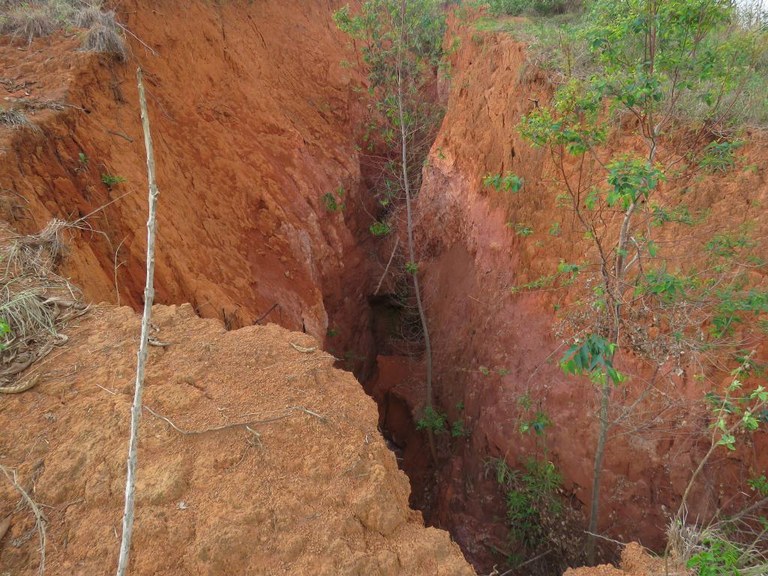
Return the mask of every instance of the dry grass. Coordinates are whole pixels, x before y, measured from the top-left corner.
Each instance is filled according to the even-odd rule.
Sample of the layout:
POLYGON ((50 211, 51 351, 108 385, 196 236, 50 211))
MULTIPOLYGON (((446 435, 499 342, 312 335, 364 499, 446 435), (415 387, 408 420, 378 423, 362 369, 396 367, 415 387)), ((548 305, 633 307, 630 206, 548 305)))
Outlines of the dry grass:
POLYGON ((51 17, 51 13, 48 8, 42 5, 18 5, 7 11, 3 11, 2 19, 0 21, 0 34, 18 36, 31 43, 34 38, 50 35, 57 27, 55 20, 51 17))
POLYGON ((118 24, 114 11, 104 11, 100 0, 34 0, 27 2, 19 2, 15 0, 0 0, 0 34, 20 38, 29 43, 35 38, 46 36, 60 29, 76 28, 84 30, 82 50, 107 54, 121 61, 126 60, 127 50, 122 27, 118 24))
POLYGON ((88 9, 83 11, 83 21, 90 23, 82 44, 82 49, 86 51, 108 54, 120 61, 125 61, 127 57, 126 43, 121 29, 116 20, 116 14, 112 11, 103 12, 97 9, 88 9))
POLYGON ((15 109, 3 110, 5 109, 0 108, 0 125, 18 129, 24 128, 33 129, 33 130, 38 128, 31 122, 23 111, 15 109))
POLYGON ((58 334, 58 328, 68 319, 83 313, 86 308, 81 302, 80 293, 55 272, 64 252, 63 234, 65 230, 81 226, 54 219, 38 234, 5 238, 0 249, 0 255, 5 265, 0 271, 0 318, 4 327, 0 332, 0 386, 11 384, 10 380, 47 354, 58 344, 67 339, 58 334))
POLYGON ((766 554, 766 532, 759 521, 751 523, 745 522, 741 519, 714 522, 708 525, 689 524, 684 514, 683 518, 673 518, 667 530, 670 554, 670 566, 675 566, 681 570, 685 570, 691 560, 703 556, 710 558, 705 565, 711 570, 720 570, 717 574, 726 574, 737 573, 741 576, 765 576, 768 572, 768 558, 766 554))

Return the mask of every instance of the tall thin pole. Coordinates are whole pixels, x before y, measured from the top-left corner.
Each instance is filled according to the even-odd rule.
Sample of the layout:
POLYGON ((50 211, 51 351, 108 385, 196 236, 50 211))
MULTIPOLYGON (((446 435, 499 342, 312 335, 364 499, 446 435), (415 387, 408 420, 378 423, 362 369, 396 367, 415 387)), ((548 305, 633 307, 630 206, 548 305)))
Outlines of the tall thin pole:
POLYGON ((154 156, 144 89, 142 70, 137 68, 137 78, 139 99, 146 151, 149 188, 149 212, 147 224, 148 233, 147 240, 146 279, 144 295, 144 309, 142 318, 140 346, 139 346, 134 399, 131 412, 131 426, 127 470, 127 474, 121 544, 117 572, 117 576, 125 576, 127 569, 133 529, 135 485, 137 462, 139 424, 141 415, 143 386, 146 362, 148 355, 148 344, 151 319, 151 311, 154 295, 153 283, 155 258, 154 253, 156 230, 156 209, 159 192, 156 184, 154 156))

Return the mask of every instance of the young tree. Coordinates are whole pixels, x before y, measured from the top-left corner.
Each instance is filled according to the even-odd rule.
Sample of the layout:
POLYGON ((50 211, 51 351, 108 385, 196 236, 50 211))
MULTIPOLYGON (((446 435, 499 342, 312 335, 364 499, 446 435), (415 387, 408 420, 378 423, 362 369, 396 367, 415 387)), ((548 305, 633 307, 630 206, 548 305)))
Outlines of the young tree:
MULTIPOLYGON (((420 187, 422 166, 435 132, 440 115, 439 109, 426 95, 426 85, 434 79, 434 72, 442 52, 442 39, 445 28, 444 19, 437 0, 368 0, 363 5, 359 14, 353 16, 348 5, 338 11, 334 17, 340 29, 362 43, 361 50, 369 81, 369 91, 375 102, 377 115, 372 125, 379 131, 385 145, 392 153, 382 167, 382 187, 376 192, 381 207, 391 215, 398 204, 404 202, 407 258, 404 270, 411 278, 425 351, 426 376, 425 389, 425 414, 433 414, 432 351, 427 318, 420 284, 416 242, 414 236, 413 197, 420 187)), ((432 428, 426 427, 433 459, 437 457, 432 428)), ((391 227, 379 220, 371 230, 388 231, 391 227)))
POLYGON ((659 366, 669 361, 676 348, 711 353, 711 340, 734 337, 734 328, 744 314, 768 310, 768 294, 749 287, 740 258, 748 253, 749 243, 730 237, 712 238, 704 246, 687 243, 689 265, 673 267, 671 257, 681 255, 679 246, 665 254, 657 237, 664 236, 664 225, 697 226, 697 221, 684 204, 672 205, 659 190, 683 163, 689 171, 732 167, 738 142, 728 138, 743 89, 765 46, 765 30, 748 30, 739 22, 734 4, 728 0, 597 0, 590 5, 583 33, 599 71, 588 79, 572 78, 557 90, 551 104, 536 109, 521 121, 520 131, 533 145, 549 149, 563 192, 562 198, 593 248, 589 261, 560 266, 571 277, 591 274, 599 280, 586 297, 576 332, 579 336, 565 354, 560 365, 566 374, 587 374, 596 385, 599 399, 598 423, 589 524, 588 561, 594 562, 603 463, 611 425, 610 411, 614 388, 628 378, 616 368, 622 349, 639 349, 630 336, 653 315, 685 318, 661 337, 669 345, 641 350, 659 366), (612 116, 627 125, 634 152, 616 154, 609 142, 608 121, 612 116), (690 149, 682 152, 671 147, 666 134, 682 120, 688 122, 690 149), (701 326, 710 324, 709 334, 702 341, 701 326))

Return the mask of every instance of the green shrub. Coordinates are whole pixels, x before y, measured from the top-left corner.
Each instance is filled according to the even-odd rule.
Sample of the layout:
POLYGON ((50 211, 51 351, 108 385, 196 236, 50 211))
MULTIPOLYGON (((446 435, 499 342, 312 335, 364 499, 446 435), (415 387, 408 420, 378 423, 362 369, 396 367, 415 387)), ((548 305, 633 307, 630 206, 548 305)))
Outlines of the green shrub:
POLYGON ((484 177, 483 181, 483 185, 494 189, 497 191, 507 191, 515 193, 519 192, 522 188, 524 184, 524 179, 512 173, 509 172, 504 175, 498 174, 490 174, 484 177))
POLYGON ((344 211, 346 207, 346 204, 344 200, 345 196, 345 190, 343 186, 339 186, 335 192, 331 192, 325 193, 322 197, 323 204, 328 212, 335 212, 344 211))
POLYGON ((504 459, 499 458, 490 462, 495 468, 496 480, 505 492, 506 516, 510 539, 514 543, 522 546, 529 551, 535 551, 547 541, 547 525, 563 511, 558 494, 562 481, 561 476, 552 462, 530 458, 521 470, 512 469, 504 459))
POLYGON ((110 173, 103 173, 101 176, 101 181, 109 188, 111 188, 126 181, 124 177, 108 174, 110 173))
POLYGON ((525 15, 548 16, 576 11, 581 8, 581 0, 489 0, 488 4, 491 12, 495 15, 509 15, 514 16, 525 15))
POLYGON ((451 436, 454 438, 459 438, 464 437, 470 435, 464 424, 463 420, 455 420, 451 425, 451 436))
POLYGON ((377 221, 370 225, 369 230, 373 236, 384 236, 389 234, 391 230, 390 226, 385 222, 381 221, 377 221))
POLYGON ((440 433, 446 431, 447 418, 445 414, 441 413, 431 406, 425 408, 422 418, 419 419, 416 426, 417 430, 423 430, 430 431, 434 433, 440 433))
POLYGON ((713 142, 705 147, 699 160, 699 166, 708 172, 727 172, 735 166, 736 162, 735 151, 744 144, 740 141, 724 141, 720 142, 713 142))

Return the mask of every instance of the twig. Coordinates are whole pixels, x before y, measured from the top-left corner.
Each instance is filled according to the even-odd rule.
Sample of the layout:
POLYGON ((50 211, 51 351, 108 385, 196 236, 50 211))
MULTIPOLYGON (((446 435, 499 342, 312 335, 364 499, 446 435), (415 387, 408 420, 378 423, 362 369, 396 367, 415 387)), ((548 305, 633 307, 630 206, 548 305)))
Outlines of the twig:
POLYGON ((534 557, 529 559, 522 563, 517 565, 513 568, 502 573, 498 576, 507 576, 518 569, 544 557, 553 551, 550 549, 534 557))
POLYGON ((603 535, 597 534, 589 531, 585 531, 586 534, 604 540, 611 542, 618 545, 622 547, 626 547, 627 544, 610 538, 603 535))
POLYGON ((72 223, 74 225, 86 220, 91 216, 101 211, 110 205, 120 200, 129 194, 131 192, 126 192, 121 195, 108 202, 82 217, 72 223))
POLYGON ((153 56, 157 56, 157 52, 143 41, 135 34, 132 31, 122 24, 118 22, 115 23, 125 32, 129 33, 133 37, 148 50, 150 51, 153 56))
POLYGON ((133 144, 134 140, 134 139, 122 132, 107 129, 107 133, 108 133, 112 135, 120 137, 133 144))
POLYGON ((316 351, 317 351, 317 347, 303 347, 295 344, 291 342, 290 345, 294 349, 299 352, 306 353, 312 353, 316 351))
POLYGON ((267 424, 287 419, 291 417, 294 412, 302 412, 315 417, 322 421, 326 421, 325 417, 309 409, 299 406, 295 406, 288 408, 286 413, 270 418, 226 424, 200 430, 185 430, 178 426, 168 418, 156 412, 146 405, 144 409, 154 416, 164 421, 176 431, 183 435, 199 435, 241 427, 258 436, 260 435, 249 427, 253 426, 267 424))
POLYGON ((109 393, 113 395, 117 395, 117 393, 105 387, 100 385, 97 383, 95 383, 96 386, 109 393))
POLYGON ((324 422, 327 421, 325 417, 311 410, 299 406, 295 406, 290 408, 291 410, 300 411, 317 418, 324 422))
POLYGON ((36 526, 38 531, 40 543, 40 563, 39 572, 41 576, 45 573, 46 544, 46 527, 47 519, 37 504, 17 481, 17 475, 15 470, 9 469, 0 464, 0 469, 12 484, 14 488, 18 491, 29 506, 33 513, 36 519, 36 526))
POLYGON ((125 263, 123 262, 118 263, 118 257, 119 251, 126 238, 123 238, 118 245, 115 251, 114 258, 114 280, 116 295, 116 304, 119 308, 120 304, 120 296, 118 280, 118 271, 119 267, 125 263))
POLYGON ((275 303, 274 305, 270 307, 267 311, 253 322, 254 325, 258 324, 259 322, 263 320, 274 310, 279 306, 279 303, 275 303))
POLYGON ((390 257, 388 262, 375 290, 374 295, 378 294, 382 284, 387 274, 392 262, 399 244, 399 235, 397 238, 390 257))

